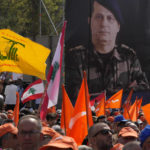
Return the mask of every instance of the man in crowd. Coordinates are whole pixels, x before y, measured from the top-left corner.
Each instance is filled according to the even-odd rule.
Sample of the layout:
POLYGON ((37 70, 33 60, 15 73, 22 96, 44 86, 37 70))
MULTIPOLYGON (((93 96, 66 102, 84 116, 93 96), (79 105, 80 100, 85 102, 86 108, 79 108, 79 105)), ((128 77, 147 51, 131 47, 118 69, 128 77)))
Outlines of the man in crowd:
POLYGON ((42 139, 42 133, 41 135, 42 126, 41 122, 39 118, 33 115, 25 115, 27 116, 23 116, 19 121, 18 128, 18 139, 20 146, 21 150, 38 150, 40 146, 40 142, 42 139))
POLYGON ((69 51, 66 55, 65 70, 66 74, 66 89, 73 103, 75 103, 76 98, 81 84, 83 74, 83 70, 86 70, 87 74, 88 85, 91 96, 95 96, 99 95, 102 91, 106 90, 108 96, 110 96, 118 91, 123 88, 124 92, 129 91, 132 87, 135 91, 149 89, 149 85, 147 79, 145 75, 142 71, 140 63, 136 55, 135 51, 127 46, 122 44, 116 45, 116 41, 119 30, 120 32, 120 27, 123 22, 121 12, 116 0, 92 0, 91 8, 92 8, 90 17, 88 18, 91 31, 91 38, 88 46, 83 46, 81 45, 71 49, 69 51))
POLYGON ((106 123, 100 122, 93 125, 93 126, 89 128, 88 134, 88 138, 89 146, 90 146, 95 150, 111 150, 109 149, 113 147, 112 142, 112 133, 109 126, 106 123))
POLYGON ((14 83, 14 80, 13 82, 10 78, 8 82, 8 83, 5 88, 4 95, 5 93, 5 101, 6 109, 5 107, 6 112, 8 110, 14 110, 14 109, 16 102, 16 97, 17 87, 14 83))
POLYGON ((142 150, 141 145, 140 147, 140 142, 136 141, 131 141, 133 142, 127 142, 129 143, 125 144, 122 150, 142 150))

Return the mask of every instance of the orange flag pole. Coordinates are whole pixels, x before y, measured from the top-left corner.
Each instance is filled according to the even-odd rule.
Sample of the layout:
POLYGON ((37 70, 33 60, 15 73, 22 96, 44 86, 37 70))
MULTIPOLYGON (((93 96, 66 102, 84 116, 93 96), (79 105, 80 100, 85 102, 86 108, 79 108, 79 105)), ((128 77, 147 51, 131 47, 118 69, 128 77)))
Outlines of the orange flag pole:
POLYGON ((87 123, 87 127, 89 130, 89 122, 88 115, 89 117, 88 110, 89 105, 88 101, 89 103, 88 99, 88 95, 87 90, 88 92, 87 85, 87 80, 86 73, 87 72, 83 71, 84 82, 85 88, 85 95, 86 109, 87 123))

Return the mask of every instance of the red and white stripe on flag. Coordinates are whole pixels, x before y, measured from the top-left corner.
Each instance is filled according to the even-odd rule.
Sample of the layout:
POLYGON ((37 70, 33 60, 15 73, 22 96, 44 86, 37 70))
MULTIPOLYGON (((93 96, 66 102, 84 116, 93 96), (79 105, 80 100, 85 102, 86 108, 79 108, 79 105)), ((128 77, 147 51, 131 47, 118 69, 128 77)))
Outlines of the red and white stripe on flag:
POLYGON ((29 85, 24 91, 21 97, 22 104, 23 103, 25 103, 31 100, 34 100, 38 98, 41 98, 44 92, 44 85, 41 79, 39 79, 29 85))
POLYGON ((50 69, 47 77, 48 85, 47 91, 45 96, 44 99, 43 103, 41 107, 40 116, 41 120, 44 120, 46 116, 47 110, 49 108, 56 105, 57 103, 59 90, 60 78, 61 73, 62 59, 63 53, 64 37, 65 33, 66 21, 65 21, 63 26, 62 31, 60 35, 56 50, 54 55, 50 69))
MULTIPOLYGON (((65 25, 64 26, 63 31, 61 32, 57 46, 54 57, 52 61, 51 68, 52 66, 52 72, 51 76, 47 90, 48 100, 48 104, 47 108, 49 108, 56 105, 57 104, 59 89, 60 80, 61 70, 62 63, 63 49, 64 39, 65 25)), ((67 23, 63 23, 65 24, 67 23)))

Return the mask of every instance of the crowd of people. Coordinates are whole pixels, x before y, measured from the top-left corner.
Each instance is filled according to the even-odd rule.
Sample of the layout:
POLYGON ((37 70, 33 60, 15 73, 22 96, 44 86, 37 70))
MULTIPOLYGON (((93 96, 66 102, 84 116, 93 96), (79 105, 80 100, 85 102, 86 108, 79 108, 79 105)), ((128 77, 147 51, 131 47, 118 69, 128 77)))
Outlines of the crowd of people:
MULTIPOLYGON (((5 97, 0 97, 2 102, 0 106, 0 149, 23 150, 38 150, 59 149, 86 150, 84 149, 91 150, 127 150, 134 149, 138 150, 139 149, 148 150, 150 146, 149 147, 150 135, 150 126, 147 121, 142 110, 140 110, 138 118, 136 122, 130 120, 126 120, 123 116, 123 111, 120 109, 106 109, 105 115, 96 116, 96 112, 92 109, 93 124, 88 130, 88 134, 83 140, 82 145, 77 145, 76 141, 72 137, 66 136, 65 129, 61 129, 61 109, 52 109, 48 110, 45 120, 46 121, 42 121, 39 116, 39 112, 31 106, 29 107, 20 107, 19 117, 19 121, 17 125, 15 124, 14 119, 14 107, 12 107, 5 105, 5 97)), ((6 84, 5 88, 8 86, 6 84)))
POLYGON ((83 140, 82 145, 77 145, 76 141, 72 137, 66 136, 65 129, 61 129, 61 109, 50 109, 47 113, 45 120, 46 121, 42 121, 39 116, 39 113, 36 108, 31 106, 28 101, 23 107, 21 106, 20 108, 18 125, 15 124, 14 119, 14 108, 15 104, 11 104, 7 103, 6 98, 11 100, 11 96, 8 97, 4 95, 8 93, 4 91, 9 85, 13 85, 12 91, 15 93, 21 83, 22 82, 8 80, 9 82, 4 87, 4 82, 0 82, 1 87, 0 108, 0 148, 3 149, 26 150, 35 149, 35 150, 39 149, 43 150, 52 149, 71 149, 75 150, 77 149, 82 150, 86 149, 91 150, 91 149, 98 150, 121 150, 140 149, 147 150, 149 149, 150 131, 150 126, 146 120, 144 113, 140 110, 138 118, 136 122, 130 121, 132 120, 127 120, 123 117, 123 113, 122 109, 106 109, 105 115, 96 116, 96 113, 94 109, 92 109, 93 124, 88 130, 88 134, 83 140))
POLYGON ((130 121, 132 120, 127 120, 123 117, 122 112, 118 109, 107 109, 106 114, 100 116, 96 116, 94 111, 92 111, 92 115, 94 124, 88 129, 88 134, 83 140, 82 145, 77 145, 73 138, 65 135, 65 130, 61 128, 61 109, 56 109, 56 111, 47 113, 45 121, 41 121, 38 112, 35 110, 31 111, 28 107, 20 110, 19 115, 19 121, 17 127, 14 122, 13 110, 1 110, 0 117, 0 149, 25 150, 36 150, 61 149, 86 150, 84 149, 91 150, 128 150, 133 149, 140 150, 149 150, 150 130, 150 124, 149 126, 141 109, 138 118, 136 122, 130 121))

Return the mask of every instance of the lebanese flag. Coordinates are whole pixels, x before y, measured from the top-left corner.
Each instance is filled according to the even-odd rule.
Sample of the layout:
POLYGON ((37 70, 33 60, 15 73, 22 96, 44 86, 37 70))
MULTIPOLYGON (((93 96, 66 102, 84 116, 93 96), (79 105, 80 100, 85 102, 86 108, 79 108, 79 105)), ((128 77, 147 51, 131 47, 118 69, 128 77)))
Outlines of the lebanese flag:
POLYGON ((44 85, 41 79, 39 79, 29 85, 24 91, 21 97, 22 104, 23 103, 25 103, 31 100, 34 100, 38 98, 41 98, 44 92, 44 85))
POLYGON ((47 79, 48 83, 47 91, 42 105, 41 108, 40 116, 41 120, 44 120, 46 116, 47 110, 49 108, 56 105, 57 103, 59 90, 60 78, 61 72, 62 60, 63 52, 64 38, 66 23, 65 21, 64 23, 61 34, 60 35, 56 50, 54 55, 50 69, 48 75, 47 79))

